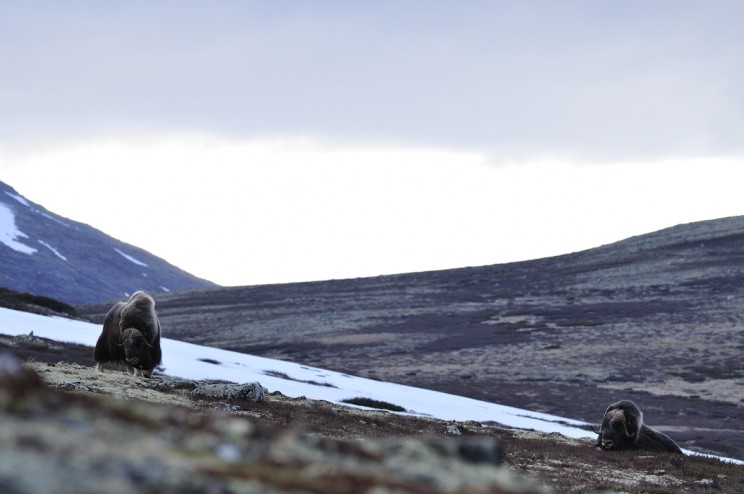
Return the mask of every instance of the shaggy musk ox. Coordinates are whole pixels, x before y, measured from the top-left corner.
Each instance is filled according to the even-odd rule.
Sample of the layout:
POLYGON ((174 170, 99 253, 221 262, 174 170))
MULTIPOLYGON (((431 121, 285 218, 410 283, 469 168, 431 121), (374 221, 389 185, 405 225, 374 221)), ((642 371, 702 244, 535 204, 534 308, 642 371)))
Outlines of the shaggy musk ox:
POLYGON ((606 411, 599 431, 596 446, 606 451, 615 450, 635 450, 658 451, 681 453, 679 446, 669 437, 645 425, 643 421, 643 414, 639 408, 633 401, 623 400, 610 405, 606 411))
POLYGON ((98 371, 103 371, 106 362, 124 363, 130 375, 150 377, 154 368, 161 363, 162 354, 160 344, 161 331, 160 324, 154 309, 156 303, 150 296, 141 291, 136 291, 127 302, 118 302, 109 310, 104 321, 102 332, 96 344, 94 355, 98 371))

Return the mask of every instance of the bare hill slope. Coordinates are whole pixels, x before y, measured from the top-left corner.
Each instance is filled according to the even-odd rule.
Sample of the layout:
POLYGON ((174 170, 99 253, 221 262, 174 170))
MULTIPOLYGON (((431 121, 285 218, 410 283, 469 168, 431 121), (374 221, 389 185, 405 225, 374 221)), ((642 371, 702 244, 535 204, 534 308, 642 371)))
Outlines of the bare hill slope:
MULTIPOLYGON (((360 279, 191 291, 156 296, 164 331, 168 337, 424 387, 592 422, 599 421, 606 405, 621 398, 635 399, 647 413, 650 422, 685 447, 744 458, 744 435, 738 427, 744 406, 744 370, 741 357, 744 346, 744 216, 679 226, 579 253, 519 263, 360 279)), ((80 307, 79 312, 101 318, 108 306, 80 307)))

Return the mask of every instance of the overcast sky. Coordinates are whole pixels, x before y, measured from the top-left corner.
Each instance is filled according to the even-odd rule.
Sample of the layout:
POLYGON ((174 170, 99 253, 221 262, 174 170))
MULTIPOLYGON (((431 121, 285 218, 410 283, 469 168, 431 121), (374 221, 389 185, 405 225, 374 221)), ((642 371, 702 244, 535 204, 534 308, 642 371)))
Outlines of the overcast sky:
POLYGON ((0 178, 32 201, 162 257, 188 271, 221 284, 234 285, 349 277, 506 262, 571 252, 685 222, 744 213, 744 195, 739 192, 744 176, 744 2, 733 1, 374 1, 264 1, 0 2, 0 178))

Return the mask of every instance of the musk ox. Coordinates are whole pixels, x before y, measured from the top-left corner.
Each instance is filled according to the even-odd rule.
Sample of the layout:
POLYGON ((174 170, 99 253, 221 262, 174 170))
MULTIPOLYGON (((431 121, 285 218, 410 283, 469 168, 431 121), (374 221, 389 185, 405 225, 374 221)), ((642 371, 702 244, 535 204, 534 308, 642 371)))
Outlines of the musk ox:
POLYGON ((676 453, 682 453, 678 445, 668 436, 649 427, 643 422, 643 414, 639 408, 633 401, 623 400, 609 406, 606 411, 599 431, 595 431, 598 435, 596 446, 606 451, 617 450, 633 450, 660 451, 676 453))
POLYGON ((124 363, 130 375, 150 377, 154 368, 161 363, 162 354, 160 345, 161 331, 159 321, 154 309, 156 302, 149 296, 140 290, 131 295, 127 302, 118 302, 110 309, 105 318, 102 331, 94 349, 94 358, 97 363, 97 369, 103 372, 106 362, 124 363))

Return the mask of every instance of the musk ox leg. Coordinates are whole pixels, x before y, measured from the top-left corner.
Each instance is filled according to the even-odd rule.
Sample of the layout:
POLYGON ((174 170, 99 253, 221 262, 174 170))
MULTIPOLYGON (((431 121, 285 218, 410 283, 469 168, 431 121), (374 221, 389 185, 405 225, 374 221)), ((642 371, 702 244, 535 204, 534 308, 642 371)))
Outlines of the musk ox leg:
POLYGON ((104 372, 105 368, 103 362, 98 362, 96 366, 96 370, 100 372, 104 372))
POLYGON ((130 375, 136 377, 144 377, 143 375, 143 371, 140 369, 127 364, 127 368, 130 375))

